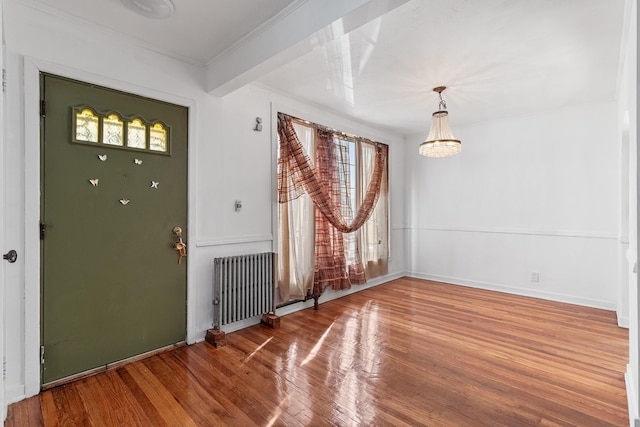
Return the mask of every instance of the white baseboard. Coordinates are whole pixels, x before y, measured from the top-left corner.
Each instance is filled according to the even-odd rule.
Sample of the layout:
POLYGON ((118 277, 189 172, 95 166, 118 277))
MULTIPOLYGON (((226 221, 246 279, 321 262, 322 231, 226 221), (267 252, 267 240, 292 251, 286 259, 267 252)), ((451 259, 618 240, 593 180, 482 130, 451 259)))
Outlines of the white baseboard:
POLYGON ((616 313, 618 324, 618 326, 622 328, 628 329, 630 328, 629 324, 629 320, 628 316, 621 316, 619 312, 617 310, 616 313))
MULTIPOLYGON (((567 303, 615 311, 615 304, 603 301, 535 290, 519 288, 486 282, 443 276, 401 271, 373 279, 362 285, 354 285, 350 290, 339 291, 327 290, 319 299, 320 304, 358 292, 405 276, 483 289, 567 303)), ((277 309, 277 315, 284 316, 302 310, 313 307, 313 299, 303 302, 293 304, 277 309)), ((261 317, 257 316, 252 318, 230 324, 223 327, 224 332, 229 333, 260 323, 261 317)), ((618 326, 628 328, 629 319, 625 317, 618 317, 618 326)), ((206 334, 206 330, 196 333, 196 342, 202 342, 206 334)))
POLYGON ((5 402, 7 406, 25 399, 26 398, 25 387, 21 383, 17 385, 7 386, 5 389, 5 402))
MULTIPOLYGON (((360 285, 354 285, 351 289, 340 291, 326 290, 319 299, 319 304, 336 299, 377 286, 384 283, 406 276, 406 272, 402 271, 371 279, 367 283, 360 285)), ((261 320, 261 316, 256 316, 251 318, 229 324, 222 328, 225 333, 230 333, 254 325, 259 324, 261 320)), ((276 314, 280 316, 284 316, 298 311, 313 307, 314 303, 312 299, 307 301, 293 304, 277 309, 276 314)), ((202 342, 206 334, 206 330, 196 334, 196 342, 202 342)))
POLYGON ((624 376, 625 380, 627 398, 628 402, 628 407, 629 423, 630 427, 636 427, 640 426, 640 420, 638 417, 638 413, 639 409, 637 405, 638 400, 635 388, 632 381, 630 369, 629 365, 628 365, 624 376))
POLYGON ((523 288, 518 288, 510 286, 486 282, 446 276, 433 275, 424 273, 408 272, 408 277, 418 278, 435 281, 470 287, 495 291, 536 298, 602 309, 611 311, 615 311, 616 307, 615 303, 579 297, 523 288))
MULTIPOLYGON (((319 297, 319 304, 343 297, 354 293, 359 292, 402 277, 406 276, 406 272, 402 271, 402 272, 393 273, 388 275, 369 280, 367 283, 360 285, 354 285, 351 289, 339 291, 327 290, 319 297)), ((309 299, 308 301, 289 305, 277 310, 277 315, 285 315, 308 308, 313 307, 314 301, 309 299)))

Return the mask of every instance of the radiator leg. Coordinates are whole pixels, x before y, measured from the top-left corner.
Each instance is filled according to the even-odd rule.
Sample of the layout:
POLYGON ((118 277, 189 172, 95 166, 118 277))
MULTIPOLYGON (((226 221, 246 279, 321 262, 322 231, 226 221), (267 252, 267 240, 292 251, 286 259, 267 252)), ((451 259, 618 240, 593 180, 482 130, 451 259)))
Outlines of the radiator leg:
POLYGON ((224 332, 218 328, 214 328, 208 330, 205 337, 205 341, 217 348, 226 346, 225 332, 224 332))
POLYGON ((280 328, 280 317, 273 313, 265 313, 267 314, 263 314, 261 321, 262 324, 270 327, 275 329, 280 328))

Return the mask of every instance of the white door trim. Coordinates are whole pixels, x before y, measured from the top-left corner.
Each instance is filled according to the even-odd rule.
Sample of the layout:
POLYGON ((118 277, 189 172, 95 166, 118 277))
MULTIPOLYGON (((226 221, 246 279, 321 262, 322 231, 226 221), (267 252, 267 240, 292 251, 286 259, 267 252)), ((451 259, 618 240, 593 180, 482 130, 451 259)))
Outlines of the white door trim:
MULTIPOLYGON (((4 260, 2 260, 2 265, 0 268, 0 353, 3 361, 6 360, 4 324, 4 313, 5 287, 4 260)), ((4 184, 6 169, 3 168, 4 172, 0 174, 0 249, 4 255, 7 250, 7 243, 4 238, 4 219, 5 215, 4 210, 5 203, 4 194, 4 184)), ((3 79, 3 87, 0 91, 0 165, 4 165, 5 141, 5 108, 4 83, 4 76, 3 79)), ((5 420, 7 415, 7 409, 5 397, 5 384, 4 375, 0 375, 0 408, 2 408, 2 420, 5 420)), ((4 54, 5 48, 3 43, 0 48, 0 69, 4 75, 5 66, 4 59, 4 54)), ((0 0, 0 34, 4 34, 3 27, 2 0, 0 0)))
MULTIPOLYGON (((39 232, 40 210, 40 116, 39 107, 40 101, 40 73, 44 72, 99 85, 142 96, 184 106, 189 108, 188 141, 188 234, 186 238, 189 254, 195 251, 195 219, 196 135, 197 101, 191 99, 140 86, 33 58, 24 57, 24 77, 25 169, 25 255, 25 347, 24 351, 25 385, 25 397, 30 397, 39 393, 40 389, 40 279, 41 269, 39 232)), ((193 262, 188 262, 187 267, 187 331, 186 342, 190 344, 196 342, 196 312, 195 271, 193 262)))

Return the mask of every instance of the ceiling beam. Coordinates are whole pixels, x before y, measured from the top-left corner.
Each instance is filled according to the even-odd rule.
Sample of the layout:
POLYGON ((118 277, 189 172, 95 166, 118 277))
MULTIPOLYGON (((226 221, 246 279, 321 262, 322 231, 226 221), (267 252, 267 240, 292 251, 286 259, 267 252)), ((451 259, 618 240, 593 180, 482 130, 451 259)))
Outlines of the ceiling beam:
POLYGON ((314 48, 340 37, 396 8, 410 0, 342 0, 338 1, 316 0, 307 0, 296 3, 264 27, 261 27, 208 63, 206 74, 206 90, 216 96, 224 96, 310 51, 314 48))

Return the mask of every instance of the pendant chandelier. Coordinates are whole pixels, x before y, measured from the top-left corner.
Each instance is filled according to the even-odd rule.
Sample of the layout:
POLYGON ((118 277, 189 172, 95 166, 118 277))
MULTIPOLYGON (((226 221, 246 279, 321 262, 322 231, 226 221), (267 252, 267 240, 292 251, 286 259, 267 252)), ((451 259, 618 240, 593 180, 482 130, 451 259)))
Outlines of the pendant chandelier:
POLYGON ((426 141, 421 144, 419 148, 419 154, 429 157, 444 157, 456 154, 461 151, 461 141, 454 138, 449 124, 447 107, 445 102, 442 97, 442 92, 447 88, 444 86, 440 86, 432 89, 439 94, 439 107, 438 111, 434 112, 432 116, 432 124, 426 141))

